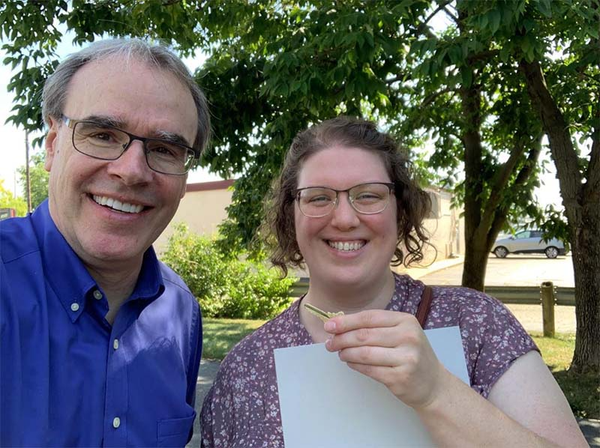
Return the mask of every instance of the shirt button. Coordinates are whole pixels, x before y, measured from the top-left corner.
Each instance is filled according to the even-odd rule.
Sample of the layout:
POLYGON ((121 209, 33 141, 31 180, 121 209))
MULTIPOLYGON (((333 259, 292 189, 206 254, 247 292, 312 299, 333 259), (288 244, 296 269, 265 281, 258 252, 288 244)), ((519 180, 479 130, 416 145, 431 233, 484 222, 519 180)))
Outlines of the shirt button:
POLYGON ((113 427, 116 429, 120 427, 121 422, 119 417, 115 417, 113 420, 113 427))
POLYGON ((78 303, 75 302, 71 304, 71 307, 70 307, 73 312, 77 312, 78 311, 80 307, 78 303))
POLYGON ((114 351, 115 349, 116 351, 119 347, 119 341, 118 339, 114 339, 113 344, 114 351))
POLYGON ((93 293, 93 297, 97 300, 101 300, 103 297, 102 293, 98 290, 94 290, 93 293))

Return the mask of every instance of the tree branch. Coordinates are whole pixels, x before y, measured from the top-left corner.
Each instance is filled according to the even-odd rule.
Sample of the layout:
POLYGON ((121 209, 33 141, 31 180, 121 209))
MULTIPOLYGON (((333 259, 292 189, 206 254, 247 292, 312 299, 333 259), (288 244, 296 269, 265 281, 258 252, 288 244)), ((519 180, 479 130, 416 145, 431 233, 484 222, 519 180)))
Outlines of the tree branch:
POLYGON ((451 92, 455 92, 458 90, 455 88, 447 87, 443 89, 433 93, 427 96, 421 104, 420 108, 424 108, 428 106, 438 97, 446 93, 451 92))
POLYGON ((425 19, 417 28, 416 32, 420 34, 431 19, 441 11, 444 10, 446 13, 446 6, 450 4, 452 0, 448 0, 439 5, 429 16, 425 18, 425 19))
POLYGON ((563 201, 568 214, 577 212, 580 206, 578 200, 582 178, 577 154, 575 150, 563 115, 547 87, 541 67, 538 61, 528 62, 522 59, 518 65, 524 76, 530 98, 534 107, 541 119, 544 130, 548 136, 553 160, 556 166, 563 201))
POLYGON ((448 7, 447 9, 445 4, 443 9, 447 16, 448 15, 458 26, 459 20, 459 18, 453 14, 452 13, 452 12, 448 10, 448 7))

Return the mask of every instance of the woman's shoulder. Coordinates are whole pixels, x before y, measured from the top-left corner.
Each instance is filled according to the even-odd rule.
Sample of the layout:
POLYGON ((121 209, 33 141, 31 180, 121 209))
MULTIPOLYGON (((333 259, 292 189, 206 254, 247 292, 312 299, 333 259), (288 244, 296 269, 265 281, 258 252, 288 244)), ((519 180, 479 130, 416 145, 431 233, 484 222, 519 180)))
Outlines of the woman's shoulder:
MULTIPOLYGON (((432 300, 429 317, 427 323, 427 328, 434 328, 458 325, 462 327, 475 325, 484 327, 501 324, 512 325, 514 320, 510 311, 499 300, 480 291, 460 286, 432 286, 432 300)), ((410 291, 415 291, 419 297, 425 286, 424 282, 408 277, 405 281, 410 291)), ((417 302, 421 300, 414 297, 413 301, 417 302)))

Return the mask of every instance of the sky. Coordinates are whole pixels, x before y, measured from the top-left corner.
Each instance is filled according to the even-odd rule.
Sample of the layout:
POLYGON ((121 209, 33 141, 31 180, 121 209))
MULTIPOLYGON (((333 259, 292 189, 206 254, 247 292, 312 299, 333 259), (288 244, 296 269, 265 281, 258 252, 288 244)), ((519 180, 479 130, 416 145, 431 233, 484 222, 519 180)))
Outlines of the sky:
MULTIPOLYGON (((7 91, 7 86, 12 76, 10 66, 6 66, 1 62, 6 54, 0 49, 0 86, 4 86, 0 90, 0 141, 2 145, 0 149, 0 179, 4 179, 4 187, 17 195, 21 195, 21 189, 18 183, 17 169, 25 164, 25 132, 10 123, 4 123, 10 115, 13 99, 12 94, 7 91)), ((542 187, 536 190, 535 194, 542 207, 553 203, 557 208, 562 208, 558 182, 555 176, 554 163, 547 164, 551 171, 543 175, 541 179, 543 183, 542 187)), ((204 182, 222 179, 217 175, 210 173, 205 169, 198 169, 188 175, 188 183, 204 182)), ((202 64, 202 57, 183 59, 192 72, 202 64)), ((65 56, 77 49, 67 43, 59 47, 59 54, 65 56)), ((34 150, 31 145, 32 138, 30 135, 30 150, 37 152, 42 151, 38 146, 34 150)), ((543 152, 542 158, 549 159, 547 152, 543 152)), ((64 40, 70 42, 69 37, 64 40)))

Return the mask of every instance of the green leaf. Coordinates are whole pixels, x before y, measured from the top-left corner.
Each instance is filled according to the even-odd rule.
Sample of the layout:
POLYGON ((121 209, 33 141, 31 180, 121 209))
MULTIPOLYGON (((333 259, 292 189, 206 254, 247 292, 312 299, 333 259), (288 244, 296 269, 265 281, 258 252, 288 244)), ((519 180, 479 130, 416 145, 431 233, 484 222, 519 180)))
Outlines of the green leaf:
POLYGON ((545 16, 549 18, 551 18, 552 17, 552 13, 551 0, 537 0, 537 9, 545 16))

